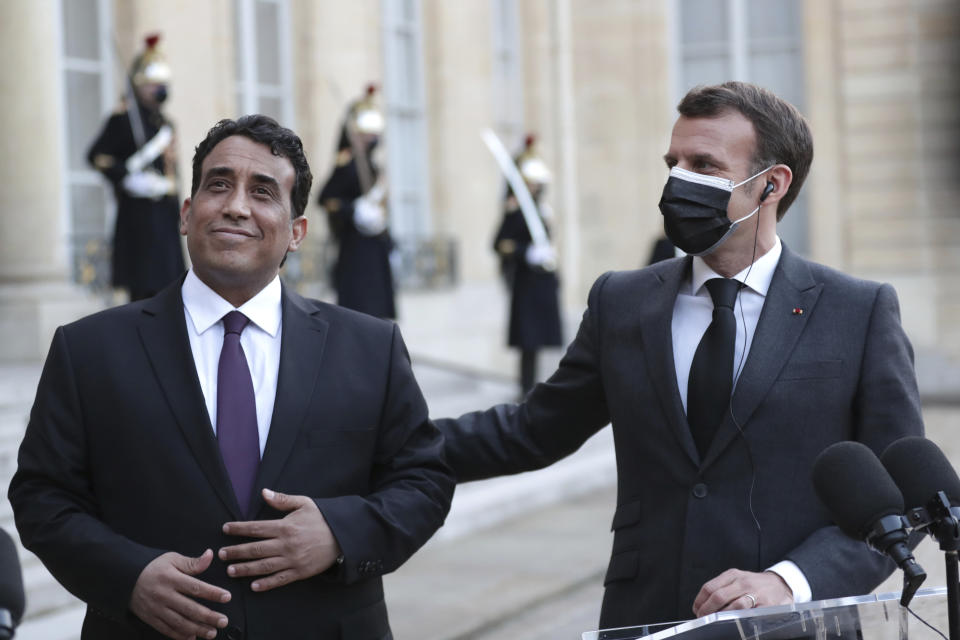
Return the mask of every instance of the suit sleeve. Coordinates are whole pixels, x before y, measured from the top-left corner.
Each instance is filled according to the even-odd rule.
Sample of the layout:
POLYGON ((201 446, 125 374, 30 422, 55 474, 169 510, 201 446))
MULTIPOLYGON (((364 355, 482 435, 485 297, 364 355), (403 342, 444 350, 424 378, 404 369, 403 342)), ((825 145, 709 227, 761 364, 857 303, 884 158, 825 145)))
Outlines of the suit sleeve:
MULTIPOLYGON (((873 307, 861 363, 859 383, 853 406, 853 437, 873 449, 878 455, 892 442, 903 437, 920 435, 924 432, 911 345, 901 326, 896 292, 886 283, 878 289, 873 307)), ((883 556, 868 549, 863 542, 846 537, 835 525, 817 530, 785 558, 796 563, 810 583, 813 600, 870 592, 895 569, 894 563, 883 556)))
POLYGON ((88 467, 91 463, 86 450, 86 428, 75 378, 83 369, 71 361, 69 344, 63 327, 56 331, 41 377, 25 435, 18 454, 18 468, 11 482, 8 495, 14 511, 16 525, 25 547, 35 553, 55 577, 74 595, 113 618, 120 619, 125 617, 133 588, 143 568, 163 551, 138 544, 114 531, 100 520, 88 467))
POLYGON ((568 348, 557 369, 547 381, 536 386, 523 403, 498 405, 487 410, 468 413, 456 419, 441 419, 436 421, 444 436, 447 457, 460 482, 487 478, 542 468, 576 451, 586 440, 609 422, 609 414, 602 381, 600 324, 602 289, 610 274, 605 274, 594 284, 577 336, 568 348))
POLYGON ((429 419, 425 401, 413 375, 408 354, 398 329, 394 324, 389 362, 390 372, 381 417, 379 441, 372 467, 371 492, 367 495, 353 495, 315 500, 342 549, 344 561, 335 578, 349 583, 395 570, 432 536, 442 524, 449 509, 455 483, 452 473, 444 460, 442 436, 429 419))

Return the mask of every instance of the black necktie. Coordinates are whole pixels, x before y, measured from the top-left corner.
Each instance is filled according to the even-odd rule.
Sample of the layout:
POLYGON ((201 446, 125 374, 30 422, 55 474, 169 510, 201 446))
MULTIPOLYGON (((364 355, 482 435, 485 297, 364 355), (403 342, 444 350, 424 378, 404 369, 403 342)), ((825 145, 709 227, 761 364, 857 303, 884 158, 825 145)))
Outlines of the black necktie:
POLYGON ((740 283, 736 280, 725 278, 714 278, 705 282, 714 304, 713 317, 696 350, 688 378, 687 414, 692 433, 701 458, 703 458, 729 404, 732 387, 734 348, 736 336, 736 322, 733 309, 740 283))

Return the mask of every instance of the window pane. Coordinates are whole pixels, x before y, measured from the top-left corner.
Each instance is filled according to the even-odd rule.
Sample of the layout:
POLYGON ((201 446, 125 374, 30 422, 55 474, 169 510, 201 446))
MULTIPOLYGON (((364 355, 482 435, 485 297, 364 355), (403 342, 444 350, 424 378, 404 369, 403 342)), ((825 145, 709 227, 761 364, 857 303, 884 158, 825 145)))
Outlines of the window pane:
POLYGON ((275 3, 256 2, 257 65, 257 79, 259 83, 278 84, 280 79, 280 66, 279 43, 280 33, 278 7, 275 3))
MULTIPOLYGON (((245 56, 249 55, 248 48, 243 36, 243 5, 242 1, 238 0, 234 2, 234 24, 235 54, 234 59, 236 76, 238 83, 242 85, 247 80, 244 76, 244 70, 245 56)), ((238 104, 242 106, 242 97, 238 104)))
POLYGON ((70 207, 72 216, 73 232, 70 242, 73 261, 73 278, 75 282, 92 286, 106 286, 110 279, 110 233, 106 230, 107 198, 105 186, 72 184, 70 188, 70 207))
POLYGON ((747 30, 748 38, 766 39, 777 38, 799 38, 801 30, 800 0, 748 0, 747 9, 747 30))
POLYGON ((73 184, 70 188, 70 203, 73 216, 73 232, 76 237, 85 239, 92 236, 102 236, 105 230, 107 201, 105 191, 105 187, 100 184, 73 184))
POLYGON ((261 114, 270 116, 278 121, 282 125, 287 126, 290 124, 283 122, 283 100, 280 98, 273 98, 261 96, 258 102, 258 109, 261 114))
POLYGON ((64 0, 60 3, 62 8, 64 47, 64 54, 69 57, 75 57, 94 60, 99 58, 98 7, 97 0, 64 0))
POLYGON ((748 61, 750 80, 755 83, 772 91, 777 95, 799 108, 803 109, 803 74, 801 57, 797 51, 789 50, 785 51, 760 54, 752 53, 748 61))
POLYGON ((684 93, 694 86, 702 84, 718 84, 729 80, 731 74, 728 56, 713 56, 704 58, 689 58, 683 61, 683 75, 684 85, 682 89, 684 93))
POLYGON ((708 42, 727 41, 729 37, 727 27, 727 0, 682 0, 680 8, 681 26, 681 43, 686 44, 694 44, 708 42))
POLYGON ((85 170, 89 168, 85 158, 87 150, 101 127, 100 80, 99 74, 76 71, 66 71, 66 104, 70 106, 67 111, 68 149, 68 165, 71 170, 85 170))

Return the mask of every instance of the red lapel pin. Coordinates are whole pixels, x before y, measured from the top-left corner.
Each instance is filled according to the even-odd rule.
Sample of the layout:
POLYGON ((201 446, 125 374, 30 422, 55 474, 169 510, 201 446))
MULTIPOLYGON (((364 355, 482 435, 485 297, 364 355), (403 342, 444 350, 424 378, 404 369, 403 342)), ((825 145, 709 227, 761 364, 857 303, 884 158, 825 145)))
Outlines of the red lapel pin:
POLYGON ((804 311, 802 308, 796 307, 792 309, 792 314, 795 315, 803 315, 804 311))

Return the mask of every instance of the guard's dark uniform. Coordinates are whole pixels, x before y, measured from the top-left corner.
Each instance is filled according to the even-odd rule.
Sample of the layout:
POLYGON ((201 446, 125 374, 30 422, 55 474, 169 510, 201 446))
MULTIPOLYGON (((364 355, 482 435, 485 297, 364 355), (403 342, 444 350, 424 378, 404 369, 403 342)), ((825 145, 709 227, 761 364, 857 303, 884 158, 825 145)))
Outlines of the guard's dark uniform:
MULTIPOLYGON (((370 236, 359 229, 354 219, 355 201, 366 193, 361 183, 358 161, 368 167, 370 183, 376 183, 380 171, 371 157, 377 140, 368 143, 361 158, 355 157, 345 122, 342 128, 335 165, 319 196, 319 203, 327 213, 330 229, 338 245, 338 255, 333 270, 333 280, 339 305, 382 318, 396 318, 393 277, 390 262, 390 254, 394 247, 388 228, 370 236)), ((348 112, 347 119, 352 118, 355 105, 348 112)))
POLYGON ((185 268, 179 233, 179 207, 177 189, 175 150, 172 127, 159 108, 166 98, 170 71, 158 47, 159 33, 146 36, 144 49, 131 64, 128 88, 123 110, 112 115, 88 151, 87 160, 112 183, 117 206, 112 255, 112 285, 129 291, 131 301, 153 296, 182 274, 185 268), (135 160, 129 159, 143 149, 135 160), (131 112, 139 117, 131 120, 131 112))
MULTIPOLYGON (((511 287, 511 296, 508 346, 534 351, 543 347, 562 346, 561 324, 558 299, 559 283, 555 272, 532 266, 525 259, 526 250, 531 244, 531 236, 519 207, 506 212, 495 239, 494 248, 500 256, 502 269, 511 287)), ((550 232, 545 221, 544 226, 550 232)))
MULTIPOLYGON (((179 233, 179 208, 177 196, 172 194, 155 199, 132 196, 124 188, 122 182, 127 173, 124 163, 138 148, 134 141, 128 112, 121 112, 111 116, 88 152, 88 160, 109 179, 114 189, 117 207, 113 244, 112 273, 113 286, 129 290, 132 300, 148 297, 158 292, 175 279, 185 270, 179 233), (106 162, 104 158, 111 158, 113 162, 106 162)), ((146 140, 151 139, 166 122, 160 112, 151 112, 140 108, 146 140)), ((165 171, 164 156, 160 155, 151 165, 161 176, 165 171)))
MULTIPOLYGON (((522 394, 526 394, 536 383, 537 351, 544 347, 562 346, 561 320, 559 306, 559 282, 555 272, 555 255, 552 246, 533 246, 533 255, 527 256, 533 242, 531 232, 512 188, 508 186, 505 198, 504 217, 494 240, 494 249, 501 259, 501 269, 511 290, 508 345, 520 349, 520 385, 522 394)), ((533 201, 544 231, 549 239, 550 231, 541 200, 547 185, 551 180, 551 173, 534 148, 535 137, 531 134, 526 136, 523 149, 514 159, 514 163, 533 201)))

